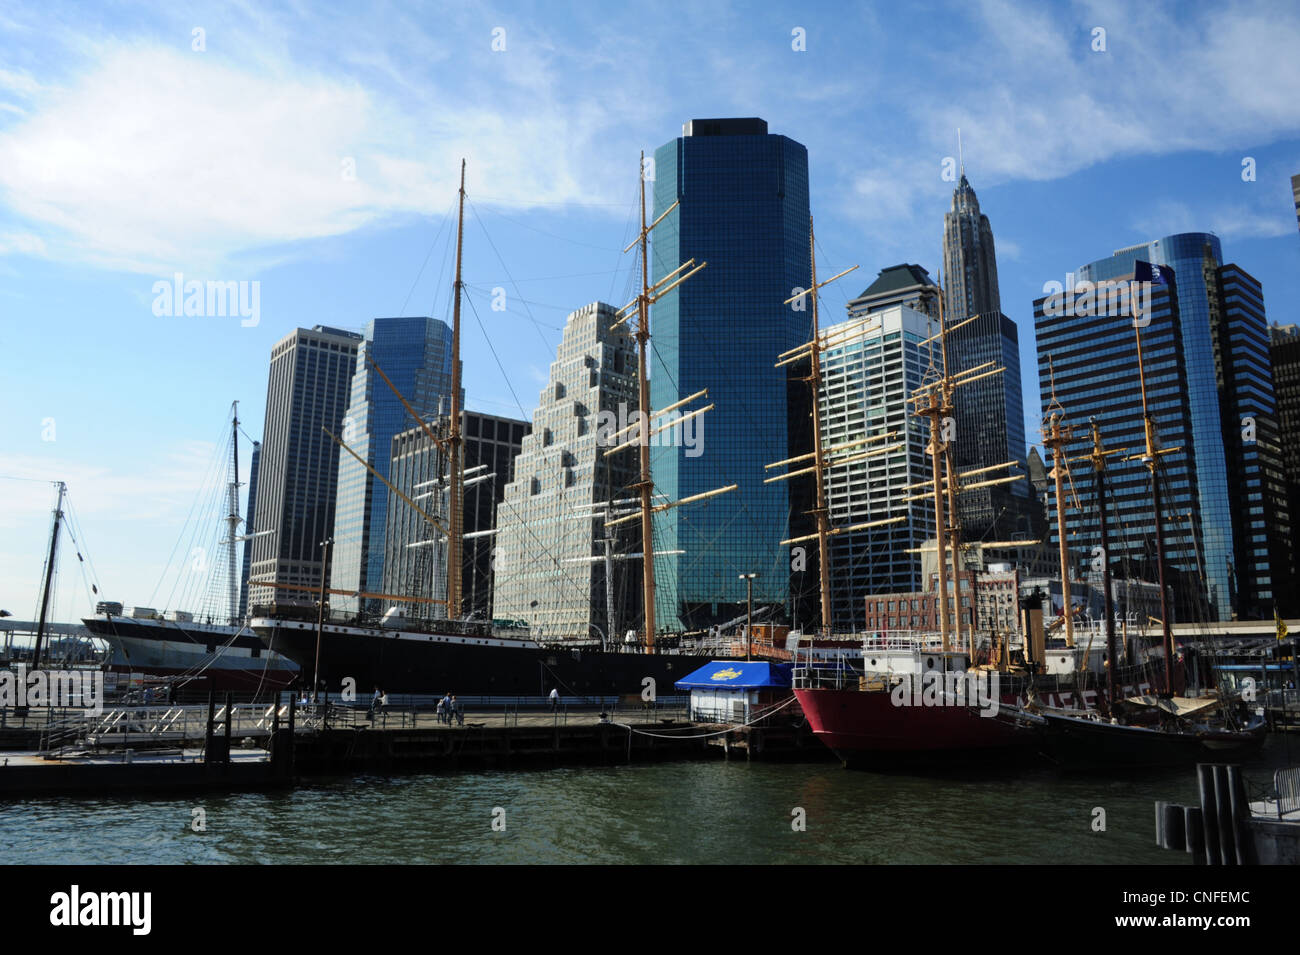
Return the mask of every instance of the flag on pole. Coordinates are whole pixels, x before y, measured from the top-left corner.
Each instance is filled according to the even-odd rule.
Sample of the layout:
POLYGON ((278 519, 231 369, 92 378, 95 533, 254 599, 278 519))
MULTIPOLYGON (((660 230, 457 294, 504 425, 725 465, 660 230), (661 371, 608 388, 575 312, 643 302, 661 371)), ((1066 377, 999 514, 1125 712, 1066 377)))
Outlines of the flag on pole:
POLYGON ((1277 637, 1279 641, 1287 638, 1289 631, 1285 622, 1281 618, 1275 606, 1275 618, 1277 637))

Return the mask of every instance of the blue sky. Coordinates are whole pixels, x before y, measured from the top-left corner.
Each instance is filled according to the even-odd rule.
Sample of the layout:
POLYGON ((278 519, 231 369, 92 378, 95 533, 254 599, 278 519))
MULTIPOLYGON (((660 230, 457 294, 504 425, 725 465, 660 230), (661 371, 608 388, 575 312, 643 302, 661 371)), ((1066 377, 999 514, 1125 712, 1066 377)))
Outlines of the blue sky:
MULTIPOLYGON (((1300 245, 1288 178, 1300 168, 1300 12, 1287 3, 1142 4, 1139 15, 1121 3, 787 4, 262 4, 69 4, 46 2, 0 7, 0 607, 26 618, 34 611, 56 480, 65 480, 104 597, 164 606, 172 585, 157 586, 220 442, 230 401, 240 399, 245 430, 260 438, 270 346, 292 328, 320 323, 357 329, 374 315, 449 314, 448 223, 461 156, 469 160, 465 274, 474 308, 465 310, 466 389, 471 408, 530 416, 569 311, 598 299, 621 305, 630 297, 633 261, 619 252, 629 242, 639 154, 674 138, 690 117, 755 116, 807 146, 823 275, 861 265, 825 297, 832 316, 882 268, 907 260, 936 271, 952 184, 940 176, 962 128, 966 170, 995 231, 1003 309, 1020 325, 1027 432, 1036 435, 1039 408, 1031 304, 1046 282, 1121 247, 1180 231, 1216 231, 1226 255, 1262 280, 1270 320, 1288 324, 1300 318, 1300 245), (260 283, 260 318, 155 316, 153 285, 179 272, 187 279, 260 283), (506 288, 506 311, 490 309, 493 288, 506 288), (1242 179, 1244 158, 1254 159, 1255 181, 1242 179), (806 35, 806 50, 791 48, 796 27, 806 35), (1093 50, 1095 29, 1105 30, 1105 51, 1093 50)), ((90 609, 78 569, 64 563, 56 618, 71 619, 90 609)))

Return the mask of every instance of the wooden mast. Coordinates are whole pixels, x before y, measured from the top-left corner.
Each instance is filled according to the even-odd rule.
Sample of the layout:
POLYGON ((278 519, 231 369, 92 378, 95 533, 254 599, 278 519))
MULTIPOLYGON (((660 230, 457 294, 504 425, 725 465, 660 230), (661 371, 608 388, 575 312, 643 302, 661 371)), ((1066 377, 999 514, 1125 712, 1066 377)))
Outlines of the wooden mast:
MULTIPOLYGON (((953 567, 954 613, 953 626, 956 646, 962 646, 962 635, 961 586, 963 571, 960 553, 960 525, 957 506, 957 477, 952 466, 950 446, 946 442, 943 454, 948 501, 948 533, 953 567)), ((946 390, 947 403, 951 406, 952 387, 949 367, 943 311, 945 295, 942 285, 943 277, 941 272, 938 304, 940 328, 940 345, 944 386, 946 390)), ((974 666, 975 658, 974 631, 973 624, 969 637, 969 663, 974 666)), ((953 412, 949 406, 948 415, 953 412)))
POLYGON ((650 406, 647 361, 648 344, 650 339, 649 316, 650 291, 648 277, 648 234, 645 204, 645 175, 644 150, 640 155, 639 184, 640 227, 639 239, 642 283, 641 291, 637 298, 638 324, 635 335, 638 345, 638 394, 642 416, 638 434, 639 460, 639 477, 633 488, 639 492, 641 511, 640 516, 643 550, 643 586, 645 653, 653 654, 656 633, 655 614, 656 584, 654 568, 653 525, 651 498, 653 487, 650 470, 649 421, 650 406))
POLYGON ((1054 412, 1050 416, 1047 431, 1044 436, 1044 446, 1052 450, 1059 546, 1059 560, 1062 584, 1065 636, 1067 648, 1074 648, 1073 618, 1071 606, 1071 591, 1068 558, 1068 545, 1065 518, 1065 508, 1063 480, 1066 466, 1063 451, 1073 437, 1072 428, 1061 425, 1061 414, 1054 412))
POLYGON ((459 619, 462 611, 461 586, 462 556, 462 528, 461 499, 463 475, 460 393, 462 380, 460 353, 463 233, 465 190, 465 162, 463 158, 460 183, 454 294, 452 348, 452 377, 449 430, 447 439, 449 476, 447 575, 447 612, 450 619, 459 619))
MULTIPOLYGON (((812 347, 811 354, 812 427, 814 443, 816 499, 813 513, 817 526, 819 561, 819 577, 821 628, 823 636, 830 637, 832 633, 829 569, 829 547, 828 542, 829 520, 825 484, 825 458, 820 426, 820 388, 821 372, 819 347, 812 347)), ((813 220, 810 215, 809 237, 812 290, 810 295, 812 306, 812 341, 817 344, 819 333, 817 279, 813 220)))
POLYGON ((1093 422, 1093 449, 1090 456, 1093 464, 1095 493, 1097 497, 1101 546, 1104 613, 1104 629, 1107 658, 1107 699, 1110 706, 1118 699, 1116 677, 1117 660, 1115 636, 1113 622, 1114 611, 1111 582, 1110 551, 1106 499, 1105 473, 1107 452, 1104 451, 1099 424, 1094 417, 1093 422))
POLYGON ((57 484, 57 497, 45 575, 43 584, 40 611, 31 668, 33 670, 39 669, 47 619, 52 590, 60 525, 63 517, 62 503, 66 490, 66 484, 60 480, 57 484))
MULTIPOLYGON (((1141 342, 1140 326, 1134 321, 1137 352, 1137 357, 1144 423, 1145 451, 1143 459, 1151 475, 1156 537, 1156 554, 1160 595, 1162 635, 1165 658, 1165 695, 1172 695, 1173 690, 1172 677, 1174 658, 1174 651, 1167 596, 1164 554, 1164 525, 1162 513, 1162 497, 1159 478, 1159 459, 1161 452, 1156 449, 1156 441, 1154 416, 1148 406, 1141 342)), ((1160 268, 1153 264, 1152 269, 1160 268)))

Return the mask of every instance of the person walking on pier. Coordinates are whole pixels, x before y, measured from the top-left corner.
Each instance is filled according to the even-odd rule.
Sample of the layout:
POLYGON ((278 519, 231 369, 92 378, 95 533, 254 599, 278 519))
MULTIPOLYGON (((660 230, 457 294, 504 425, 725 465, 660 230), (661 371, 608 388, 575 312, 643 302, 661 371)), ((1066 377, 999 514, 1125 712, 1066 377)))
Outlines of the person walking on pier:
POLYGON ((549 695, 549 700, 551 705, 551 709, 554 714, 558 709, 559 699, 558 688, 553 687, 549 695))
POLYGON ((451 725, 452 719, 452 697, 448 691, 440 701, 440 707, 442 711, 442 717, 446 725, 451 725))
POLYGON ((450 698, 451 715, 455 718, 457 725, 463 725, 464 721, 464 716, 462 706, 453 694, 450 698))
POLYGON ((368 718, 373 720, 380 703, 382 696, 380 689, 376 685, 368 713, 368 718))

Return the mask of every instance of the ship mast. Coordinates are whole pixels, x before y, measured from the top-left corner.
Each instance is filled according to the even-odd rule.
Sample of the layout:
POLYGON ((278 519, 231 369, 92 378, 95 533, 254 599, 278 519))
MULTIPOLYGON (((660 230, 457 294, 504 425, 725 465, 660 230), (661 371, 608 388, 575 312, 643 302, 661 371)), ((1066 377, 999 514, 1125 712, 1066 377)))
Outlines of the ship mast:
POLYGON ((227 566, 229 570, 228 601, 228 618, 231 625, 238 625, 238 568, 236 562, 238 532, 240 521, 238 497, 239 479, 238 448, 238 401, 233 401, 232 405, 231 444, 231 479, 228 485, 228 494, 229 506, 226 520, 228 524, 227 545, 227 566))
MULTIPOLYGON (((1137 351, 1137 360, 1143 410, 1145 449, 1142 460, 1151 475, 1156 539, 1156 554, 1160 595, 1161 621, 1165 663, 1165 694, 1172 696, 1172 675, 1174 660, 1174 651, 1167 595, 1164 553, 1164 524, 1162 512, 1162 497, 1159 477, 1160 455, 1177 449, 1158 450, 1156 446, 1155 419, 1148 405, 1142 350, 1140 327, 1135 319, 1134 326, 1137 351)), ((1159 265, 1152 265, 1152 269, 1159 269, 1159 265)))
POLYGON ((809 295, 812 303, 812 340, 779 355, 775 368, 809 359, 812 406, 813 452, 765 465, 769 469, 811 460, 811 465, 769 477, 763 483, 772 483, 812 472, 815 476, 816 490, 815 506, 809 513, 816 518, 817 533, 782 541, 782 547, 816 539, 819 553, 818 568, 822 634, 829 637, 833 632, 830 596, 829 537, 905 521, 905 515, 846 526, 831 527, 825 489, 826 468, 854 463, 902 449, 903 444, 898 443, 863 452, 857 449, 875 442, 896 437, 896 432, 889 432, 825 448, 821 433, 820 393, 821 375, 821 353, 826 350, 848 347, 881 327, 868 320, 858 321, 823 335, 819 328, 818 290, 857 269, 857 264, 820 283, 816 280, 815 234, 810 216, 810 269, 812 288, 800 290, 782 304, 790 304, 809 295))
POLYGON ((643 150, 640 155, 639 176, 640 227, 637 239, 624 249, 625 253, 637 247, 641 262, 641 289, 636 298, 617 312, 618 319, 608 330, 614 331, 636 314, 638 323, 634 335, 638 345, 638 394, 640 417, 638 421, 614 433, 611 441, 635 431, 631 439, 606 450, 603 456, 608 457, 635 444, 639 447, 639 479, 628 488, 638 492, 640 508, 633 515, 606 520, 605 528, 640 518, 643 549, 644 648, 646 653, 654 653, 656 633, 655 610, 655 581, 652 514, 683 504, 702 500, 737 489, 735 484, 672 502, 652 505, 653 484, 650 468, 650 436, 675 426, 685 418, 702 414, 712 408, 711 404, 651 431, 652 420, 707 395, 707 390, 701 391, 656 412, 650 412, 649 382, 647 365, 650 336, 650 306, 704 268, 707 263, 696 265, 693 257, 653 285, 649 284, 648 239, 650 232, 678 207, 680 200, 675 201, 654 222, 647 225, 645 198, 645 159, 643 150))
MULTIPOLYGON (((639 433, 639 469, 638 482, 631 488, 638 492, 640 499, 640 517, 643 547, 643 598, 646 653, 653 653, 656 630, 655 623, 656 580, 654 570, 653 532, 651 506, 653 483, 651 478, 648 433, 648 420, 643 420, 639 433)), ((635 334, 638 345, 638 401, 644 415, 650 407, 647 367, 647 356, 649 337, 648 230, 646 226, 644 151, 640 155, 639 200, 640 213, 639 252, 641 267, 642 289, 637 298, 638 324, 635 334)))
POLYGON ((1112 591, 1105 479, 1106 457, 1117 452, 1106 452, 1103 447, 1100 429, 1095 417, 1092 421, 1093 429, 1093 449, 1090 455, 1093 464, 1095 493, 1098 502, 1101 555, 1103 563, 1102 570, 1104 613, 1104 628, 1107 657, 1107 699, 1112 704, 1117 700, 1116 670, 1117 664, 1115 636, 1113 622, 1114 612, 1112 591))
POLYGON ((462 554, 462 526, 461 501, 463 474, 460 395, 461 385, 460 337, 461 329, 462 265, 465 188, 465 161, 463 158, 460 183, 453 316, 452 355, 452 376, 449 429, 447 439, 449 470, 447 589, 447 610, 449 619, 459 619, 462 611, 461 586, 462 554))
MULTIPOLYGON (((926 450, 930 455, 932 470, 930 481, 909 485, 908 490, 928 489, 905 500, 909 502, 932 496, 935 514, 938 585, 940 596, 939 624, 943 650, 951 650, 954 627, 959 646, 962 639, 960 528, 957 516, 957 496, 965 491, 1022 480, 1025 475, 1010 475, 961 484, 959 479, 984 475, 1017 465, 1015 460, 958 473, 951 464, 949 442, 945 437, 945 421, 953 420, 954 395, 957 388, 1003 372, 1004 368, 989 361, 954 373, 949 370, 947 351, 947 334, 978 320, 980 315, 971 316, 952 326, 946 326, 943 314, 944 295, 941 274, 938 295, 939 332, 919 343, 924 346, 939 341, 942 372, 938 378, 918 388, 908 400, 915 406, 913 413, 929 420, 929 440, 926 450), (948 620, 948 551, 952 553, 953 583, 953 627, 948 620), (945 517, 945 490, 949 515, 945 517)), ((973 665, 975 648, 975 624, 971 621, 967 645, 973 665)), ((1016 546, 1019 542, 984 542, 980 548, 1007 545, 1016 546)))
POLYGON ((1059 562, 1062 584, 1064 624, 1066 647, 1071 649, 1075 646, 1071 600, 1070 570, 1068 560, 1068 546, 1065 517, 1064 480, 1066 465, 1064 449, 1073 440, 1073 429, 1061 423, 1061 414, 1054 412, 1050 415, 1043 442, 1052 452, 1059 548, 1059 562))
POLYGON ((63 516, 62 503, 66 490, 66 484, 61 481, 56 482, 57 490, 56 506, 48 553, 45 577, 42 589, 41 603, 36 638, 32 661, 32 670, 39 669, 47 619, 52 590, 59 532, 63 516))
MULTIPOLYGON (((824 636, 829 637, 832 632, 830 596, 828 531, 829 521, 825 487, 825 458, 821 433, 820 396, 821 369, 819 348, 814 347, 811 351, 812 428, 814 441, 816 499, 813 514, 816 520, 818 541, 821 629, 824 636)), ((812 338, 815 342, 819 338, 818 291, 813 220, 810 215, 809 237, 812 290, 810 297, 812 305, 812 338)))

